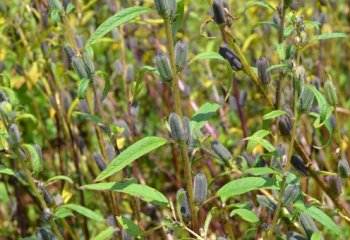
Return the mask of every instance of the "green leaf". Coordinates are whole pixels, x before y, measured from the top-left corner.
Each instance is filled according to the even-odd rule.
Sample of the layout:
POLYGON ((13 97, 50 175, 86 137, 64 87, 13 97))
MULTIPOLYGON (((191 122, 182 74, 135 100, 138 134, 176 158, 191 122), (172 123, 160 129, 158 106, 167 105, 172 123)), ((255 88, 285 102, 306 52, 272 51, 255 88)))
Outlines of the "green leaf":
POLYGON ((280 60, 283 60, 281 61, 285 60, 286 56, 286 47, 284 42, 277 45, 277 52, 280 60))
POLYGON ((328 39, 335 38, 348 38, 347 34, 339 32, 335 32, 337 33, 327 33, 315 36, 310 39, 309 43, 316 41, 328 39))
POLYGON ((93 44, 95 43, 101 38, 113 29, 117 27, 134 19, 142 14, 146 13, 151 11, 151 9, 146 7, 136 6, 134 7, 126 8, 119 11, 114 15, 110 17, 99 26, 96 30, 91 36, 86 45, 88 46, 93 44))
POLYGON ((74 183, 72 179, 70 177, 62 175, 57 175, 59 176, 55 176, 50 178, 46 181, 47 184, 58 181, 63 180, 69 182, 71 184, 73 184, 74 183))
POLYGON ((243 219, 249 222, 253 223, 260 222, 259 218, 251 211, 246 209, 234 209, 230 214, 231 217, 235 215, 238 215, 243 219))
POLYGON ((97 124, 102 124, 102 120, 98 117, 100 116, 90 114, 88 113, 81 112, 75 111, 74 113, 83 117, 87 120, 94 122, 97 124))
POLYGON ((30 159, 31 163, 32 170, 35 176, 37 176, 43 169, 42 157, 41 157, 36 149, 33 145, 29 144, 22 144, 21 146, 25 152, 27 157, 30 159))
POLYGON ((247 149, 248 152, 252 152, 252 151, 256 145, 258 145, 260 142, 260 139, 264 139, 263 138, 271 133, 270 131, 262 129, 263 130, 259 130, 252 135, 251 137, 257 138, 259 139, 258 141, 254 140, 251 140, 248 142, 247 149))
POLYGON ((151 136, 153 137, 146 137, 138 141, 119 154, 106 168, 105 170, 98 175, 95 181, 100 181, 118 172, 131 163, 135 160, 148 153, 162 146, 168 142, 168 140, 164 138, 151 136))
POLYGON ((62 218, 71 217, 69 216, 74 216, 74 215, 69 209, 65 208, 58 208, 58 210, 54 212, 54 218, 58 219, 62 218))
POLYGON ((17 116, 16 117, 14 121, 17 123, 22 120, 30 120, 36 125, 38 123, 37 119, 34 115, 27 113, 22 114, 17 116))
POLYGON ((144 66, 139 70, 137 78, 134 89, 134 91, 132 99, 135 100, 138 95, 139 94, 141 90, 140 88, 141 82, 145 73, 147 72, 151 72, 156 74, 159 75, 159 73, 156 69, 156 68, 146 65, 147 66, 144 66))
POLYGON ((108 227, 108 228, 99 233, 98 235, 91 239, 94 240, 105 240, 110 239, 113 234, 116 230, 116 228, 112 227, 108 227))
POLYGON ((310 240, 322 240, 323 239, 321 233, 322 232, 316 231, 318 232, 314 232, 312 235, 310 240))
POLYGON ((102 75, 104 79, 105 84, 104 87, 102 95, 102 100, 104 100, 107 96, 107 95, 111 88, 110 76, 105 72, 103 71, 96 71, 95 75, 102 75))
POLYGON ((250 8, 255 6, 259 6, 265 8, 270 9, 274 11, 275 11, 275 8, 267 2, 263 1, 255 1, 250 3, 245 7, 244 11, 244 15, 246 11, 250 8))
POLYGON ((131 236, 135 237, 135 238, 140 236, 142 233, 142 232, 139 228, 131 219, 121 216, 117 216, 117 220, 124 230, 126 230, 131 236))
POLYGON ((216 112, 221 106, 221 105, 215 103, 211 103, 207 102, 208 103, 203 104, 192 117, 191 122, 190 120, 191 128, 192 129, 200 130, 203 126, 204 127, 207 122, 216 112))
POLYGON ((284 30, 284 37, 287 37, 292 34, 295 29, 296 28, 292 25, 287 26, 284 30))
POLYGON ((172 30, 173 36, 174 38, 176 34, 180 28, 183 24, 184 12, 184 0, 178 0, 177 3, 177 13, 172 23, 172 30))
POLYGON ((81 187, 81 189, 94 190, 102 191, 106 190, 120 192, 128 194, 132 196, 137 197, 143 200, 157 205, 166 206, 169 202, 167 198, 161 193, 155 189, 146 185, 136 183, 134 179, 129 179, 121 182, 115 182, 101 183, 85 185, 81 187))
POLYGON ((85 207, 75 204, 66 204, 59 207, 62 208, 67 208, 76 212, 86 217, 98 222, 104 222, 105 220, 102 215, 98 214, 95 212, 85 207))
POLYGON ((281 173, 271 168, 267 167, 258 167, 256 168, 250 168, 244 171, 243 174, 245 175, 249 174, 257 176, 261 175, 272 174, 279 174, 281 173))
POLYGON ((15 173, 12 169, 0 164, 0 174, 4 174, 8 175, 15 176, 15 173))
MULTIPOLYGON (((325 121, 323 126, 326 128, 329 134, 329 136, 326 143, 320 146, 313 145, 314 148, 318 149, 322 149, 328 146, 332 141, 333 131, 333 127, 331 125, 330 121, 325 121)), ((309 115, 315 117, 316 119, 313 125, 316 129, 321 127, 320 126, 319 119, 320 119, 319 114, 314 112, 310 112, 309 115)), ((325 138, 323 134, 322 136, 323 136, 320 140, 325 138)), ((327 116, 327 119, 329 119, 329 116, 327 116)))
POLYGON ((294 206, 298 209, 311 217, 320 223, 329 230, 336 234, 340 236, 342 233, 342 229, 326 214, 321 210, 316 207, 312 206, 308 206, 304 204, 305 203, 299 201, 294 204, 294 206))
POLYGON ((276 64, 274 65, 270 65, 272 66, 268 67, 266 71, 269 72, 276 69, 283 68, 288 68, 291 66, 288 64, 276 64))
POLYGON ((288 114, 285 111, 281 110, 276 110, 272 111, 264 115, 263 118, 264 120, 273 119, 283 115, 288 114))
POLYGON ((259 189, 278 189, 277 182, 275 179, 264 178, 260 177, 245 177, 247 178, 242 178, 235 180, 232 181, 226 184, 218 190, 216 195, 220 197, 223 202, 224 202, 231 197, 245 193, 251 191, 259 189))
POLYGON ((79 99, 84 99, 86 97, 86 93, 89 85, 90 84, 90 80, 86 78, 84 78, 80 80, 78 84, 78 89, 77 94, 79 99))
POLYGON ((308 84, 308 85, 305 86, 310 89, 313 93, 316 98, 316 99, 318 103, 320 116, 320 120, 319 127, 323 125, 326 120, 327 120, 328 108, 329 107, 327 102, 324 96, 313 86, 308 84))

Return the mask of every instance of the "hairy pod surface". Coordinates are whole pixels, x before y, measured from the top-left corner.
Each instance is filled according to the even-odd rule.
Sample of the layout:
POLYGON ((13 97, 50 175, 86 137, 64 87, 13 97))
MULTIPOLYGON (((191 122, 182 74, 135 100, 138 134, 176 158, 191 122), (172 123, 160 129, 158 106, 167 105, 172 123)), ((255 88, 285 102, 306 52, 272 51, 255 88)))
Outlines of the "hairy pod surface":
POLYGON ((226 23, 226 13, 225 13, 223 0, 214 0, 212 5, 213 13, 213 18, 216 23, 220 25, 226 23))
POLYGON ((332 106, 336 105, 338 104, 338 100, 336 91, 332 81, 331 80, 327 80, 324 86, 325 96, 328 103, 332 106))
POLYGON ((71 60, 71 64, 74 70, 78 75, 80 79, 87 78, 88 78, 88 74, 86 70, 85 65, 82 59, 79 57, 75 55, 71 60))
POLYGON ((349 164, 346 159, 342 159, 338 161, 338 165, 337 167, 339 176, 342 178, 348 178, 350 174, 350 168, 349 164))
POLYGON ((181 188, 177 191, 177 195, 176 196, 177 202, 180 206, 180 213, 177 214, 181 214, 182 218, 186 219, 186 220, 190 218, 190 211, 188 201, 187 195, 185 190, 181 188), (180 197, 180 196, 182 196, 181 200, 180 197))
POLYGON ((13 148, 18 147, 21 141, 21 135, 17 125, 12 123, 8 129, 8 142, 11 148, 13 148))
POLYGON ((171 16, 170 15, 170 7, 169 0, 154 0, 155 6, 157 11, 159 15, 163 17, 163 18, 171 16))
POLYGON ((300 234, 296 232, 290 231, 288 233, 287 231, 286 238, 288 240, 307 240, 309 239, 300 234))
POLYGON ((161 53, 156 56, 156 65, 159 72, 160 76, 163 81, 171 81, 172 79, 172 72, 170 67, 168 58, 162 53, 161 53))
POLYGON ((312 91, 309 89, 305 87, 303 87, 299 98, 298 104, 298 108, 299 112, 304 113, 304 112, 308 112, 312 106, 314 100, 314 96, 312 91))
POLYGON ((302 159, 298 156, 297 155, 293 155, 291 159, 291 163, 294 168, 300 173, 305 176, 306 176, 310 175, 308 174, 308 170, 302 159))
POLYGON ((269 84, 271 80, 270 74, 267 70, 269 66, 269 64, 267 60, 263 57, 261 57, 257 60, 257 64, 256 64, 258 72, 258 77, 261 82, 265 85, 269 84))
POLYGON ((194 178, 194 187, 193 185, 194 193, 194 200, 197 205, 199 205, 203 203, 206 199, 207 191, 207 180, 206 176, 202 173, 198 173, 194 178))
POLYGON ((231 153, 224 145, 217 141, 213 141, 212 143, 211 141, 211 147, 213 151, 219 158, 221 160, 224 162, 226 162, 233 157, 231 153))
POLYGON ((188 47, 187 43, 184 41, 181 40, 177 42, 175 46, 175 59, 177 71, 181 72, 183 70, 187 63, 188 47))
POLYGON ((286 206, 287 206, 296 200, 299 194, 300 190, 298 186, 294 185, 288 185, 283 194, 282 201, 282 203, 286 206))
POLYGON ((126 78, 126 80, 129 84, 130 83, 134 81, 134 69, 132 64, 128 64, 130 65, 127 65, 126 78))
POLYGON ((169 119, 169 124, 171 132, 171 133, 173 140, 178 141, 184 140, 185 138, 185 134, 181 121, 179 117, 176 113, 174 113, 174 112, 170 114, 169 119))
POLYGON ((278 123, 279 130, 281 134, 281 135, 285 136, 289 136, 291 131, 293 127, 293 123, 291 117, 287 115, 283 115, 279 118, 278 123))
POLYGON ((85 50, 83 53, 83 61, 85 65, 86 72, 88 73, 89 77, 93 76, 95 72, 95 69, 94 64, 92 58, 89 53, 88 54, 85 50))
POLYGON ((106 168, 106 165, 101 154, 98 152, 94 152, 93 155, 92 155, 95 162, 101 172, 106 168))
POLYGON ((71 60, 76 54, 72 47, 71 46, 67 44, 66 43, 63 47, 64 52, 68 59, 71 60))
POLYGON ((219 49, 219 53, 222 57, 228 61, 232 69, 236 71, 239 71, 243 69, 243 65, 241 61, 234 51, 229 48, 225 45, 221 45, 219 49))
POLYGON ((328 181, 328 186, 330 191, 337 196, 338 196, 342 193, 342 189, 341 180, 338 176, 328 176, 327 183, 328 181))
POLYGON ((189 146, 190 145, 193 143, 192 133, 191 132, 190 121, 188 117, 184 116, 183 119, 183 126, 186 142, 189 146))
POLYGON ((312 234, 317 231, 318 231, 318 229, 311 217, 304 213, 300 213, 299 216, 298 220, 301 226, 302 226, 309 238, 311 238, 312 234))
POLYGON ((260 206, 265 207, 272 213, 275 212, 277 205, 277 204, 264 195, 257 195, 257 201, 258 201, 260 206))

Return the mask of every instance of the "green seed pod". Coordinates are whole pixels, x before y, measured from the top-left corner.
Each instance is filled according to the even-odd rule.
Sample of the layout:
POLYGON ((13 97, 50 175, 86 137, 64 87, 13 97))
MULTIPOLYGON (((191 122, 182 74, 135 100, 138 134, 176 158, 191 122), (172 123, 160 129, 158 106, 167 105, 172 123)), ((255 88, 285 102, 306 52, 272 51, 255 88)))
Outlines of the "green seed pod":
POLYGON ((106 165, 101 154, 98 152, 94 152, 92 156, 96 164, 101 172, 106 168, 106 165))
POLYGON ((348 162, 347 161, 347 160, 342 159, 340 160, 339 160, 337 168, 338 170, 338 175, 342 178, 348 178, 350 174, 350 167, 348 162))
POLYGON ((294 168, 300 173, 304 176, 308 176, 309 174, 308 175, 308 170, 303 161, 299 156, 295 155, 293 155, 291 159, 291 163, 294 168))
POLYGON ((21 141, 21 135, 17 125, 16 124, 12 124, 8 129, 8 136, 7 140, 11 148, 15 148, 18 147, 21 141))
POLYGON ((180 141, 185 139, 185 136, 184 129, 183 129, 181 121, 179 117, 175 112, 171 113, 168 120, 171 131, 172 138, 176 141, 180 141))
POLYGON ((266 207, 271 213, 275 212, 277 205, 277 204, 264 195, 257 195, 257 201, 258 201, 260 206, 262 207, 266 207))
POLYGON ((288 206, 290 204, 295 201, 299 194, 300 190, 298 186, 294 185, 288 185, 283 194, 282 200, 282 204, 283 202, 284 206, 288 206))
POLYGON ((187 196, 185 190, 181 188, 177 191, 176 200, 177 198, 177 203, 180 207, 178 214, 180 216, 181 214, 182 218, 183 218, 187 220, 190 216, 190 211, 187 196))
POLYGON ((79 78, 83 79, 84 78, 88 78, 88 72, 87 74, 86 69, 84 63, 82 59, 75 55, 71 60, 72 68, 73 66, 74 71, 78 74, 79 78))
POLYGON ((296 232, 289 231, 288 233, 287 231, 286 238, 288 240, 307 240, 309 239, 296 232))
POLYGON ((218 157, 218 158, 224 162, 226 162, 233 157, 230 151, 223 145, 217 141, 213 141, 212 143, 211 141, 211 147, 214 152, 218 157))
POLYGON ((220 25, 226 23, 226 18, 227 20, 226 14, 224 8, 223 0, 214 0, 212 5, 213 13, 214 14, 213 18, 216 23, 220 25))
POLYGON ((130 83, 134 81, 134 69, 132 64, 128 64, 130 65, 127 65, 126 80, 129 84, 130 83))
POLYGON ((312 91, 309 88, 303 87, 299 98, 298 104, 298 108, 299 112, 303 113, 304 112, 308 112, 310 109, 312 105, 314 100, 314 96, 312 91))
POLYGON ((302 226, 306 233, 309 238, 311 238, 312 234, 317 231, 318 231, 318 229, 311 217, 304 213, 300 213, 299 216, 298 220, 301 226, 302 226))
POLYGON ((177 13, 177 1, 175 0, 168 0, 169 8, 170 19, 173 20, 175 17, 177 13))
POLYGON ((167 0, 154 0, 155 6, 158 13, 158 14, 164 18, 167 17, 169 17, 170 13, 170 8, 169 1, 167 0))
POLYGON ((67 44, 66 43, 63 47, 64 52, 69 60, 71 60, 75 55, 75 51, 67 44))
POLYGON ((48 3, 51 10, 62 10, 63 8, 62 4, 61 4, 60 0, 48 0, 48 3))
POLYGON ((187 59, 188 49, 187 43, 184 41, 178 41, 175 46, 175 59, 177 71, 181 72, 183 70, 187 63, 187 59))
POLYGON ((190 145, 194 142, 193 141, 190 125, 190 121, 188 117, 184 116, 183 119, 184 132, 186 141, 188 145, 190 145))
POLYGON ((281 134, 281 135, 285 136, 289 136, 292 129, 293 125, 291 118, 287 115, 282 115, 278 120, 278 124, 279 130, 281 134))
POLYGON ((58 238, 51 232, 51 231, 47 229, 42 227, 43 228, 38 228, 36 231, 35 235, 37 240, 54 240, 58 238))
POLYGON ((95 71, 95 69, 94 64, 92 58, 89 53, 88 54, 85 50, 83 53, 83 59, 85 66, 86 71, 90 77, 94 75, 95 71))
POLYGON ((172 79, 172 72, 169 63, 168 58, 162 53, 161 53, 157 55, 156 60, 156 65, 159 72, 160 76, 163 81, 171 81, 172 79))
POLYGON ((235 52, 226 46, 225 45, 221 45, 219 49, 219 54, 228 61, 232 69, 236 71, 239 71, 243 69, 243 65, 241 61, 235 53, 235 52))
POLYGON ((325 96, 328 103, 332 106, 337 105, 338 103, 337 94, 334 86, 332 81, 331 80, 327 80, 324 86, 325 96))
POLYGON ((270 74, 267 70, 268 66, 269 68, 269 64, 268 62, 264 57, 260 57, 257 62, 256 67, 257 65, 258 77, 259 79, 262 83, 266 85, 270 83, 271 79, 270 74))
POLYGON ((327 180, 329 189, 334 195, 339 196, 342 192, 342 187, 340 178, 337 176, 328 176, 328 178, 327 180))
POLYGON ((194 187, 193 185, 194 193, 194 200, 197 205, 199 205, 203 203, 206 199, 207 191, 207 180, 206 176, 202 173, 198 173, 194 178, 194 187))

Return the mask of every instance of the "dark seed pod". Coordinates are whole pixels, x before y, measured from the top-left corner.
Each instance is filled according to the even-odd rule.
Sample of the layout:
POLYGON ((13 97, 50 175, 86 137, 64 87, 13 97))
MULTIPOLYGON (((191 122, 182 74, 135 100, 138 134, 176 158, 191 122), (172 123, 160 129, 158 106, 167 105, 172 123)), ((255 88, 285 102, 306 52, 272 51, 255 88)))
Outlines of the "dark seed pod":
POLYGON ((282 204, 283 202, 284 206, 287 206, 296 200, 299 194, 300 190, 298 186, 294 185, 288 185, 283 194, 282 200, 282 204))
POLYGON ((337 94, 334 86, 332 81, 331 80, 327 80, 324 86, 325 96, 328 103, 332 106, 337 105, 338 103, 337 94))
POLYGON ((308 112, 310 109, 312 105, 314 100, 314 96, 312 91, 309 88, 303 87, 299 98, 298 104, 298 108, 299 112, 303 113, 304 112, 308 112))
POLYGON ((93 155, 94 156, 92 156, 98 167, 101 172, 106 168, 106 165, 101 154, 98 152, 94 152, 93 155))
POLYGON ((67 44, 66 43, 63 47, 64 52, 69 60, 71 60, 75 55, 75 51, 67 44))
POLYGON ((306 233, 309 238, 311 238, 312 234, 317 231, 318 231, 318 229, 311 217, 304 213, 300 213, 299 216, 298 220, 301 226, 302 226, 306 233))
POLYGON ((72 59, 71 62, 72 66, 74 70, 78 75, 81 79, 86 78, 88 78, 88 73, 87 75, 86 69, 84 63, 82 59, 75 55, 72 59))
POLYGON ((281 135, 285 136, 289 136, 292 129, 293 125, 291 118, 287 115, 283 115, 279 118, 278 123, 279 130, 281 134, 281 135))
POLYGON ((8 129, 8 138, 7 140, 11 148, 13 148, 18 147, 21 141, 21 135, 17 125, 16 124, 12 124, 8 129))
POLYGON ((89 53, 88 54, 85 50, 83 53, 83 59, 85 66, 86 71, 90 77, 94 75, 95 71, 95 69, 94 64, 92 58, 89 53))
POLYGON ((203 203, 206 199, 207 191, 207 180, 206 176, 202 173, 198 173, 194 178, 194 187, 193 185, 194 193, 194 200, 197 205, 199 205, 203 203))
POLYGON ((45 228, 41 227, 43 228, 38 228, 36 231, 35 236, 37 240, 53 240, 57 239, 55 235, 49 230, 45 228))
POLYGON ((129 64, 127 67, 126 77, 126 81, 129 83, 133 82, 134 80, 134 70, 133 65, 129 64))
POLYGON ((163 81, 171 81, 172 79, 172 72, 169 63, 168 58, 162 53, 161 53, 157 55, 156 60, 156 65, 159 72, 160 76, 163 81))
POLYGON ((38 188, 40 189, 46 203, 49 205, 53 204, 54 200, 53 197, 48 190, 46 186, 43 182, 39 182, 38 184, 38 188))
POLYGON ((214 16, 213 17, 215 22, 220 25, 226 23, 226 18, 227 20, 226 14, 224 8, 223 0, 214 0, 212 6, 214 16))
POLYGON ((167 0, 154 0, 155 6, 158 13, 158 14, 164 18, 167 17, 169 17, 170 12, 170 8, 169 1, 167 0))
POLYGON ((121 61, 118 59, 117 59, 114 64, 115 64, 115 71, 117 76, 122 76, 123 74, 123 67, 121 61))
POLYGON ((183 119, 183 125, 185 137, 187 144, 190 145, 194 142, 193 141, 190 125, 190 121, 188 117, 184 116, 183 119))
POLYGON ((170 19, 173 20, 175 17, 177 13, 177 1, 175 0, 168 0, 169 8, 170 19))
POLYGON ((132 240, 132 236, 124 229, 122 231, 123 240, 132 240))
POLYGON ((243 69, 243 65, 241 61, 238 57, 233 50, 230 49, 226 46, 220 46, 219 53, 220 55, 228 61, 232 69, 236 71, 239 71, 243 69))
POLYGON ((184 41, 178 41, 175 46, 175 59, 177 71, 181 72, 183 70, 187 63, 188 47, 186 42, 184 41))
POLYGON ((277 205, 276 203, 271 200, 267 197, 263 195, 257 195, 257 201, 258 201, 260 206, 265 207, 272 213, 275 212, 277 205))
POLYGON ((277 15, 273 15, 273 19, 272 20, 276 29, 279 29, 281 24, 281 20, 279 16, 277 15))
POLYGON ((296 232, 289 231, 291 232, 287 232, 286 237, 287 240, 307 240, 309 239, 296 232))
POLYGON ((213 141, 212 143, 211 141, 211 147, 214 152, 218 157, 218 158, 224 162, 226 162, 233 157, 230 151, 223 145, 217 141, 213 141))
POLYGON ((259 80, 264 84, 267 85, 271 80, 270 74, 267 70, 268 66, 269 68, 269 64, 268 62, 264 57, 260 57, 257 62, 256 66, 257 66, 259 80))
POLYGON ((350 167, 348 162, 347 161, 347 160, 342 159, 340 160, 339 160, 337 168, 338 169, 338 173, 341 178, 348 178, 350 174, 350 167))
POLYGON ((328 176, 327 183, 328 181, 328 186, 330 191, 337 196, 339 196, 342 192, 342 187, 340 178, 337 176, 328 176))
POLYGON ((184 129, 183 129, 181 121, 179 117, 175 112, 171 113, 168 120, 171 131, 172 138, 176 141, 180 141, 185 139, 185 136, 184 129))
POLYGON ((180 213, 177 214, 181 214, 182 218, 187 219, 185 220, 189 219, 190 215, 190 211, 187 196, 185 190, 181 188, 177 192, 176 198, 177 200, 177 204, 181 205, 180 206, 180 213))
POLYGON ((9 102, 7 97, 5 93, 4 92, 0 90, 0 103, 3 102, 9 102))
POLYGON ((291 159, 291 163, 293 167, 297 170, 298 170, 298 172, 305 176, 306 176, 310 175, 308 174, 308 170, 302 159, 298 156, 297 155, 293 155, 291 159))

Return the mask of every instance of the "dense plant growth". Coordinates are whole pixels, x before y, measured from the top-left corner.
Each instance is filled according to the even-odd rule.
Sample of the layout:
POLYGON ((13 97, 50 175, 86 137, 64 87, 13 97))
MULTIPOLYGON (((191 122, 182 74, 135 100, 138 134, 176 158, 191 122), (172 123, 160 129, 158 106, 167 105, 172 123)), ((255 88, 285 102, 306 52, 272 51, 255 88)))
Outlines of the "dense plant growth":
POLYGON ((276 0, 272 1, 206 0, 103 0, 9 0, 0 3, 0 239, 212 239, 350 239, 349 174, 349 141, 350 89, 348 81, 350 72, 349 46, 350 2, 343 0, 276 0))

